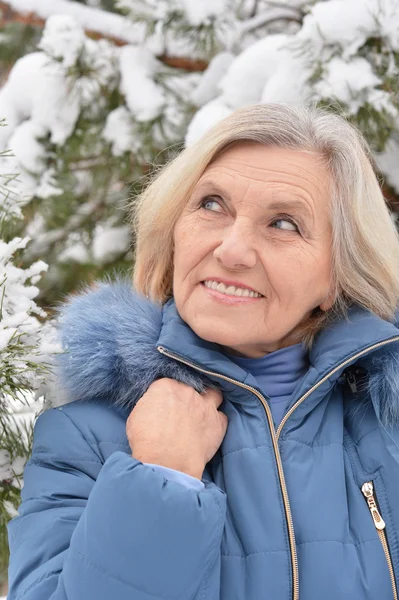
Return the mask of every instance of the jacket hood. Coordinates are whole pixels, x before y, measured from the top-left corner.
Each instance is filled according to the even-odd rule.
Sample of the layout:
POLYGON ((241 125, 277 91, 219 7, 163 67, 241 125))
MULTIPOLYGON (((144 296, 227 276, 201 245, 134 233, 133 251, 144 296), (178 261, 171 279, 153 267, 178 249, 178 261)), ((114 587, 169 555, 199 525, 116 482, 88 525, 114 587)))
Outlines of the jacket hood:
MULTIPOLYGON (((179 336, 190 337, 193 359, 204 356, 209 370, 215 369, 212 362, 219 345, 202 340, 180 319, 172 300, 162 307, 134 291, 129 279, 119 276, 113 281, 96 282, 94 287, 83 288, 77 295, 70 296, 57 309, 57 327, 64 352, 56 357, 56 376, 62 391, 62 403, 87 399, 96 400, 131 410, 154 380, 163 377, 172 378, 191 386, 199 393, 208 387, 220 389, 224 386, 193 368, 161 354, 156 347, 172 341, 173 347, 179 349, 179 336), (166 335, 161 332, 166 319, 173 319, 178 325, 168 329, 166 335)), ((353 382, 358 376, 361 386, 355 387, 355 392, 368 390, 382 422, 390 425, 399 424, 399 343, 395 339, 399 334, 396 324, 385 321, 363 309, 350 309, 349 321, 343 319, 319 333, 310 352, 310 361, 321 377, 344 358, 346 365, 334 374, 333 380, 350 372, 353 382), (370 350, 359 360, 348 360, 364 348, 370 350)), ((230 361, 226 361, 235 371, 234 378, 239 379, 236 375, 238 367, 230 361)), ((242 379, 247 374, 243 370, 242 379)))

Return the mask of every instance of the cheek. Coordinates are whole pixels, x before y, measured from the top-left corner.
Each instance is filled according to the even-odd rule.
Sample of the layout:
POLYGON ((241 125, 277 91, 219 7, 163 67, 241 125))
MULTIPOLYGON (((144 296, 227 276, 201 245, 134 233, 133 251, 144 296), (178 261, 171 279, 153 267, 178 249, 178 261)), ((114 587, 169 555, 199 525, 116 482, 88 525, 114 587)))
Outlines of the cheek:
POLYGON ((195 234, 195 223, 190 223, 188 219, 175 226, 174 239, 173 278, 174 297, 186 297, 190 292, 189 288, 192 282, 196 282, 196 274, 200 272, 197 268, 210 251, 206 242, 206 236, 195 234))
POLYGON ((174 241, 174 271, 175 275, 182 275, 184 276, 194 263, 198 252, 198 245, 195 243, 194 238, 188 227, 181 226, 175 230, 174 241))
POLYGON ((285 248, 282 252, 274 253, 269 250, 263 261, 263 267, 271 286, 278 297, 288 299, 293 299, 303 296, 310 297, 322 295, 330 283, 330 275, 331 271, 330 260, 330 254, 317 251, 312 248, 295 247, 291 246, 285 248))

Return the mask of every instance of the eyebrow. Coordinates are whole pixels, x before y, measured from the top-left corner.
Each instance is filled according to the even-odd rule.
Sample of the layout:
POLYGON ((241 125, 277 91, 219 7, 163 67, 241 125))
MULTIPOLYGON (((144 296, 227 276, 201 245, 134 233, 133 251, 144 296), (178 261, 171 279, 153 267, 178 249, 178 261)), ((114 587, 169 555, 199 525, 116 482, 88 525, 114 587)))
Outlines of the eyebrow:
MULTIPOLYGON (((313 213, 312 211, 305 201, 298 198, 289 198, 291 199, 284 200, 278 199, 271 202, 267 205, 267 209, 274 211, 298 210, 305 211, 309 217, 313 220, 313 213)), ((195 192, 203 192, 208 189, 213 192, 225 198, 229 201, 232 202, 231 198, 227 191, 221 188, 217 183, 210 180, 205 180, 197 185, 195 192)))
POLYGON ((206 181, 199 182, 197 185, 196 189, 193 191, 197 192, 199 191, 203 192, 208 189, 227 198, 231 202, 231 198, 227 191, 222 189, 217 183, 212 181, 213 180, 204 180, 206 181))

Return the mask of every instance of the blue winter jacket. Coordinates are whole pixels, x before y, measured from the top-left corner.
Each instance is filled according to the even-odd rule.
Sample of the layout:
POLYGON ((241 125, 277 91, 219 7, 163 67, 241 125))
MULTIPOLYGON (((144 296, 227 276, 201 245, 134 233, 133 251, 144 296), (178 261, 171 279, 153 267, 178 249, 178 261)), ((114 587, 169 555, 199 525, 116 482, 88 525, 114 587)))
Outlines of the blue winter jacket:
POLYGON ((71 402, 45 411, 36 421, 32 456, 26 466, 19 514, 8 526, 11 555, 9 571, 9 600, 298 600, 389 600, 396 599, 399 574, 399 331, 397 326, 354 306, 347 320, 337 321, 318 335, 309 357, 311 366, 297 390, 278 430, 274 430, 270 410, 253 377, 220 352, 218 345, 200 339, 179 316, 172 298, 162 308, 133 292, 129 284, 122 280, 82 292, 61 309, 60 325, 66 352, 61 358, 60 380, 71 402), (127 416, 151 383, 159 377, 172 377, 201 391, 208 385, 221 389, 224 399, 221 409, 228 417, 228 429, 220 448, 203 473, 204 490, 198 491, 166 479, 162 473, 132 457, 125 430, 127 416))

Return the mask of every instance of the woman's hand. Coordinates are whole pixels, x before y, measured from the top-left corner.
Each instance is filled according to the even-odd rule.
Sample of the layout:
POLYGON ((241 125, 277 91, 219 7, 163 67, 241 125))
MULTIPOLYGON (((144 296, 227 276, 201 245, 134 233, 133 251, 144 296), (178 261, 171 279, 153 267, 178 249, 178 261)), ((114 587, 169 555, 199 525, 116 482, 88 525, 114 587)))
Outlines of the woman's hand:
POLYGON ((192 387, 169 378, 155 380, 135 406, 127 420, 126 431, 133 457, 143 462, 157 464, 181 471, 197 478, 201 479, 206 464, 215 454, 221 444, 227 430, 228 420, 224 413, 217 410, 223 400, 221 392, 211 389, 199 394, 192 387))

